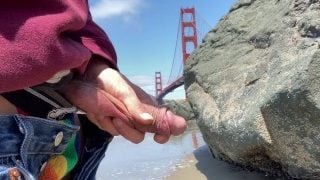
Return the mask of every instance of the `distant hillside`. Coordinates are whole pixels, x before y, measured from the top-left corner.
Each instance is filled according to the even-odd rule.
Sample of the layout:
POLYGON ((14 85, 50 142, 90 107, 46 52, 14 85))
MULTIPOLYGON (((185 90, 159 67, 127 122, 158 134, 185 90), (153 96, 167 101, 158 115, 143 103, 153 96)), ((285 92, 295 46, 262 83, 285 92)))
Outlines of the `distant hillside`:
POLYGON ((191 108, 190 104, 185 100, 165 100, 165 106, 169 107, 172 111, 179 115, 183 117, 187 120, 194 120, 194 115, 191 108))

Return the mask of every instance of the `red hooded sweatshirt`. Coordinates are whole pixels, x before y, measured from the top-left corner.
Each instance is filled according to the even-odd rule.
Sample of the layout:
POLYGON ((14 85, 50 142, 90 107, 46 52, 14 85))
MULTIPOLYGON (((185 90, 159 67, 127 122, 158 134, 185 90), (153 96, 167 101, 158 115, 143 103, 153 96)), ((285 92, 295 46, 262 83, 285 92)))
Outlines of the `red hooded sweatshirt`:
POLYGON ((113 46, 105 33, 92 20, 89 13, 87 0, 0 0, 0 93, 21 89, 43 83, 49 79, 59 71, 72 69, 78 72, 83 73, 90 58, 94 55, 100 56, 116 68, 116 55, 113 46))

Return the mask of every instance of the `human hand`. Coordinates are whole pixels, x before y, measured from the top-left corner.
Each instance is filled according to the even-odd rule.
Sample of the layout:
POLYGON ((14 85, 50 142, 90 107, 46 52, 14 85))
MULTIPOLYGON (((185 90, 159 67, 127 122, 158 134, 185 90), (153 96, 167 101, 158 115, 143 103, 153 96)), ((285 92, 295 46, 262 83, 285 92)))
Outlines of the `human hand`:
POLYGON ((89 120, 99 127, 99 128, 108 132, 114 136, 120 135, 120 134, 128 140, 134 143, 140 143, 144 138, 144 132, 139 131, 130 123, 130 119, 125 114, 121 112, 116 104, 108 97, 112 96, 99 88, 94 84, 76 80, 72 81, 64 87, 63 92, 67 99, 73 103, 77 107, 86 112, 86 114, 89 120))
POLYGON ((186 124, 183 118, 175 115, 170 111, 165 108, 156 107, 149 95, 133 84, 118 72, 108 67, 104 63, 98 64, 90 67, 86 79, 90 84, 81 82, 71 83, 65 92, 67 97, 77 106, 87 112, 90 119, 92 121, 102 129, 107 131, 114 135, 120 134, 129 140, 135 143, 138 143, 142 141, 144 136, 144 132, 151 132, 155 133, 154 140, 159 143, 166 143, 171 135, 180 135, 186 128, 186 124))

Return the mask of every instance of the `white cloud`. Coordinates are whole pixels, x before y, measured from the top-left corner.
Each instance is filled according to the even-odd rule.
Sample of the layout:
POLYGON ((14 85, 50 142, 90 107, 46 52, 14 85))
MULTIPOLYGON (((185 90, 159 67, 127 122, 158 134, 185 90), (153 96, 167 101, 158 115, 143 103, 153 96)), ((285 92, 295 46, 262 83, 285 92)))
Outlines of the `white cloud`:
POLYGON ((135 84, 141 87, 149 86, 154 84, 154 78, 153 76, 139 75, 134 75, 132 76, 128 76, 128 79, 134 83, 135 84))
POLYGON ((91 6, 90 10, 92 15, 94 19, 98 20, 111 18, 116 17, 121 17, 125 20, 129 20, 130 19, 134 16, 138 14, 141 9, 144 5, 144 0, 99 0, 91 6))
POLYGON ((141 75, 130 75, 132 76, 128 75, 130 76, 126 76, 129 80, 135 84, 140 87, 149 94, 152 95, 156 94, 155 93, 154 77, 153 76, 141 75))

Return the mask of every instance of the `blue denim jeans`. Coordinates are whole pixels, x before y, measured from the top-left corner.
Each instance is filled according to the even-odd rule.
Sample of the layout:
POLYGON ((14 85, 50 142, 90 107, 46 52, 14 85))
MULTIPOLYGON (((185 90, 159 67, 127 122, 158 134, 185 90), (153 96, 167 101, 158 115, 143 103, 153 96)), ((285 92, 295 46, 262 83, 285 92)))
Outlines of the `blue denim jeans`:
MULTIPOLYGON (((81 128, 78 126, 68 125, 60 123, 57 121, 33 117, 14 115, 6 115, 4 116, 0 116, 0 180, 23 179, 30 180, 37 179, 42 165, 53 155, 59 154, 63 152, 69 140, 81 128)), ((89 122, 85 121, 84 122, 89 124, 84 133, 85 141, 83 151, 78 164, 74 170, 70 179, 95 179, 95 174, 99 164, 111 139, 110 135, 102 131, 96 129, 96 127, 89 122), (100 137, 95 135, 99 135, 99 133, 102 133, 100 137)))

